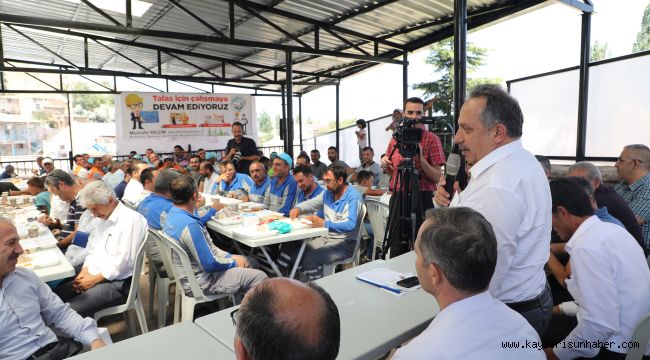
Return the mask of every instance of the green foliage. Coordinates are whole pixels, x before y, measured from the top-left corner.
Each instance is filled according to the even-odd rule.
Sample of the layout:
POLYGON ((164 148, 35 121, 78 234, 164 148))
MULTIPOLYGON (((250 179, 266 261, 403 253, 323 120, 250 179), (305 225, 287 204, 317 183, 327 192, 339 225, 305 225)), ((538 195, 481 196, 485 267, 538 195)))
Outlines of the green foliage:
POLYGON ((590 52, 590 61, 593 62, 603 60, 611 57, 611 51, 607 42, 599 43, 597 39, 591 47, 590 52))
MULTIPOLYGON (((439 76, 438 80, 430 82, 424 82, 413 85, 414 89, 425 91, 423 96, 428 97, 435 96, 437 101, 433 103, 432 108, 434 113, 443 114, 452 120, 453 112, 453 88, 454 90, 453 78, 454 68, 453 70, 454 57, 453 44, 451 38, 435 44, 431 47, 431 53, 426 60, 427 64, 433 65, 434 70, 434 74, 439 76)), ((484 59, 489 50, 467 43, 467 71, 468 75, 474 72, 484 63, 484 59)), ((496 83, 501 82, 501 79, 495 78, 467 78, 467 87, 469 88, 482 83, 496 83)))
POLYGON ((259 128, 262 134, 268 134, 273 132, 273 126, 269 114, 264 111, 258 116, 259 128))
POLYGON ((641 28, 637 35, 637 39, 633 46, 633 52, 639 52, 647 50, 650 50, 650 4, 648 4, 645 10, 641 23, 641 28))
POLYGON ((49 121, 51 117, 49 113, 45 111, 35 111, 32 113, 33 119, 43 122, 47 122, 49 121))
MULTIPOLYGON (((113 95, 107 94, 71 94, 71 98, 74 105, 74 110, 75 114, 88 116, 89 120, 95 122, 105 122, 114 121, 114 99, 113 95)), ((72 90, 81 91, 87 91, 91 88, 85 83, 74 83, 70 85, 72 90)), ((108 83, 104 85, 108 87, 108 83)))

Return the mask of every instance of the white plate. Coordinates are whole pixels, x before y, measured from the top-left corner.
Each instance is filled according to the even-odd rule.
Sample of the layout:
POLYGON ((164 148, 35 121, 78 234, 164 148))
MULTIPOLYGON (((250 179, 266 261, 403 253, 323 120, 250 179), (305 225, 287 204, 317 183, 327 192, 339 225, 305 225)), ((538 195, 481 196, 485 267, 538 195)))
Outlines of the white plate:
POLYGON ((275 230, 262 232, 258 231, 254 226, 249 228, 244 228, 233 230, 233 234, 249 239, 257 239, 269 237, 276 235, 278 232, 275 230))
POLYGON ((213 218, 218 224, 223 225, 232 225, 239 224, 243 221, 242 220, 241 218, 237 219, 220 219, 213 217, 213 218))

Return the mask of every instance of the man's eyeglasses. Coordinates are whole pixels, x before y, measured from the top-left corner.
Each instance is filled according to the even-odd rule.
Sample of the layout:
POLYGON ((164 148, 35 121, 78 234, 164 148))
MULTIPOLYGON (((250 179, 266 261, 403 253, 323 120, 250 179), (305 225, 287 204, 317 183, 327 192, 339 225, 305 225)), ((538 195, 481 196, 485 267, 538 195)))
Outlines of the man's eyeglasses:
POLYGON ((643 163, 643 161, 639 159, 630 158, 626 159, 627 158, 618 157, 617 160, 617 162, 634 161, 638 161, 639 163, 643 163))
POLYGON ((331 183, 336 181, 338 179, 323 179, 323 181, 326 185, 331 184, 331 183))
POLYGON ((238 325, 237 324, 239 308, 238 308, 234 310, 230 313, 230 316, 234 326, 238 325))

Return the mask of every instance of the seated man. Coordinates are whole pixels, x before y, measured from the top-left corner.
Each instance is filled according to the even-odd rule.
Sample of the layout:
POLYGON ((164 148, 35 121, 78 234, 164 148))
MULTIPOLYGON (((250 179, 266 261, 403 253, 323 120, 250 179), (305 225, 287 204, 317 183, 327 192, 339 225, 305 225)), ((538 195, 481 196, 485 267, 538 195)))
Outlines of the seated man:
MULTIPOLYGON (((562 240, 568 241, 565 247, 570 256, 571 277, 565 280, 568 290, 579 305, 577 317, 578 321, 577 325, 566 338, 553 348, 545 348, 548 359, 565 359, 598 357, 604 359, 623 359, 637 325, 650 311, 650 302, 639 300, 650 298, 650 271, 642 250, 633 237, 623 227, 600 221, 594 214, 594 210, 586 193, 571 179, 560 179, 551 182, 550 187, 552 198, 552 218, 553 226, 562 240), (589 346, 595 343, 603 345, 599 347, 589 346)), ((650 345, 642 344, 646 354, 650 354, 650 345)))
POLYGON ((248 199, 242 199, 261 204, 270 204, 270 187, 271 179, 267 175, 266 169, 263 163, 259 161, 253 161, 249 167, 250 175, 250 179, 248 182, 244 182, 243 187, 248 194, 248 199))
POLYGON ((319 360, 335 360, 338 354, 340 339, 340 321, 337 306, 327 292, 314 283, 303 284, 295 280, 284 278, 274 278, 263 282, 251 290, 244 298, 240 308, 233 313, 233 320, 236 324, 236 333, 234 341, 235 352, 237 360, 286 359, 319 360))
POLYGON ((294 204, 297 186, 295 178, 289 173, 292 165, 292 159, 288 154, 282 153, 273 159, 273 168, 274 176, 272 179, 270 186, 270 197, 269 210, 279 212, 288 217, 289 212, 294 204))
POLYGON ((46 189, 44 181, 39 177, 32 177, 27 181, 27 185, 29 193, 34 197, 34 204, 38 210, 49 215, 51 206, 50 201, 51 193, 46 189))
POLYGON ((357 185, 351 185, 365 198, 366 195, 375 196, 380 196, 384 194, 387 190, 377 189, 372 188, 374 180, 374 176, 372 172, 366 170, 362 170, 356 174, 357 185))
POLYGON ((310 163, 310 159, 308 155, 305 153, 301 153, 296 159, 296 166, 302 165, 303 166, 311 167, 310 163))
POLYGON ((216 173, 213 165, 209 161, 205 161, 200 164, 199 169, 199 173, 203 179, 200 183, 198 188, 200 193, 212 194, 216 194, 217 192, 219 180, 219 174, 216 173))
MULTIPOLYGON (((303 212, 315 212, 322 210, 324 214, 324 219, 316 215, 305 216, 312 222, 312 227, 326 227, 329 231, 326 236, 309 241, 301 262, 304 274, 311 280, 322 277, 323 265, 351 257, 356 246, 362 203, 360 194, 346 183, 347 174, 344 167, 336 165, 330 165, 323 176, 328 191, 324 192, 312 199, 301 203, 290 211, 290 218, 295 219, 303 212)), ((283 249, 282 257, 286 258, 288 253, 283 249)), ((295 259, 295 255, 289 257, 295 259)), ((290 252, 295 252, 293 248, 290 252)))
MULTIPOLYGON (((157 230, 162 229, 169 210, 174 206, 171 198, 170 191, 171 182, 182 175, 176 171, 168 169, 160 172, 155 181, 154 192, 143 200, 136 210, 145 217, 150 228, 157 230)), ((147 245, 149 249, 152 260, 157 267, 161 266, 162 262, 158 248, 154 241, 149 241, 147 245)), ((210 207, 200 218, 201 225, 205 225, 217 211, 210 207)))
POLYGON ((299 165, 294 169, 293 174, 296 181, 297 185, 300 190, 297 195, 296 203, 298 204, 315 197, 325 190, 317 183, 315 178, 310 167, 302 165, 299 165))
POLYGON ((362 151, 362 156, 363 162, 360 166, 356 168, 351 176, 351 181, 360 181, 356 178, 361 171, 367 171, 371 172, 373 176, 372 185, 378 187, 380 178, 382 174, 382 169, 379 163, 374 162, 374 151, 372 147, 365 147, 362 151))
POLYGON ((645 250, 650 250, 650 149, 648 146, 639 144, 625 146, 618 159, 617 163, 615 164, 619 179, 622 181, 616 185, 615 190, 627 203, 635 215, 638 223, 641 227, 645 250))
POLYGON ((139 246, 144 239, 147 229, 146 219, 141 215, 125 206, 116 199, 114 191, 101 181, 91 181, 79 192, 78 199, 94 216, 105 220, 95 228, 89 237, 86 257, 81 272, 71 281, 65 282, 54 290, 64 302, 69 302, 71 307, 83 316, 92 316, 96 312, 105 308, 123 303, 128 295, 129 288, 136 254, 139 246))
MULTIPOLYGON (((194 214, 199 196, 194 181, 186 175, 182 175, 171 182, 170 192, 174 205, 168 212, 166 222, 163 227, 163 231, 172 238, 178 241, 189 257, 193 272, 196 278, 205 294, 232 294, 242 291, 247 291, 253 286, 267 278, 262 271, 251 268, 254 264, 252 259, 237 255, 232 255, 218 248, 213 244, 205 227, 194 214)), ((186 274, 180 279, 186 294, 191 294, 186 274)), ((174 253, 173 261, 180 269, 180 260, 174 253)))
POLYGON ((608 212, 614 217, 621 221, 630 234, 638 241, 641 246, 645 248, 641 227, 637 221, 636 217, 626 202, 615 190, 604 183, 599 168, 589 162, 578 162, 568 168, 567 175, 571 177, 583 177, 589 182, 595 194, 595 198, 598 208, 606 207, 608 212))
POLYGON ((217 193, 222 196, 226 197, 230 197, 238 199, 242 199, 248 195, 244 188, 245 184, 250 182, 251 180, 249 176, 245 174, 237 172, 235 166, 231 160, 224 160, 221 164, 223 170, 221 175, 219 177, 218 188, 217 193))
POLYGON ((137 205, 141 200, 140 196, 144 188, 141 181, 140 176, 143 170, 149 168, 148 164, 142 161, 137 160, 133 160, 132 164, 133 170, 131 174, 131 177, 127 184, 123 195, 121 199, 122 201, 126 201, 137 206, 137 205))
POLYGON ((0 331, 0 358, 5 360, 24 359, 63 359, 82 352, 82 344, 94 349, 105 346, 100 338, 95 321, 90 318, 83 318, 72 310, 53 294, 49 287, 30 270, 16 267, 18 258, 23 252, 15 226, 8 220, 0 218, 0 323, 2 327, 0 331), (55 332, 68 338, 57 338, 55 332))
POLYGON ((487 290, 496 266, 497 254, 497 240, 490 224, 479 212, 461 207, 426 211, 425 220, 419 230, 414 247, 416 256, 415 267, 422 289, 434 296, 440 309, 439 313, 422 333, 396 352, 392 359, 544 359, 538 334, 522 316, 491 295, 487 290), (504 347, 504 343, 517 344, 516 348, 504 347))
POLYGON ((64 171, 57 169, 49 173, 45 180, 45 184, 53 195, 55 195, 68 204, 68 211, 65 223, 63 224, 52 217, 46 217, 43 222, 48 226, 61 229, 58 239, 58 246, 62 248, 67 248, 71 243, 77 228, 78 222, 82 214, 86 209, 78 200, 78 195, 81 189, 81 187, 70 174, 64 171))
POLYGON ((8 165, 5 167, 5 171, 1 174, 0 175, 0 179, 8 179, 12 178, 17 177, 14 166, 10 165, 8 165))

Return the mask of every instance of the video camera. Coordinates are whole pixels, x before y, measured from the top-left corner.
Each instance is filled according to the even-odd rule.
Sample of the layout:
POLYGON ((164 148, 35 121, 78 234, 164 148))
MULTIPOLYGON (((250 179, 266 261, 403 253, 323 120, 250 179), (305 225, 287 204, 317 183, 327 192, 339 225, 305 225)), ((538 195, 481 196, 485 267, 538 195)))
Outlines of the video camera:
POLYGON ((419 144, 422 138, 422 129, 415 126, 419 124, 430 125, 436 121, 436 117, 423 117, 419 119, 401 118, 398 122, 398 124, 393 134, 393 138, 396 140, 400 154, 403 158, 407 158, 411 159, 419 153, 419 144))

